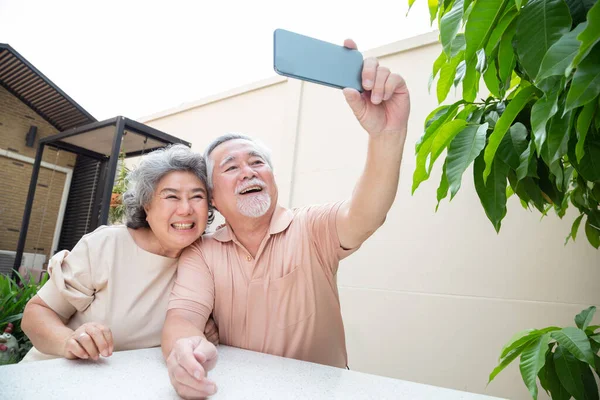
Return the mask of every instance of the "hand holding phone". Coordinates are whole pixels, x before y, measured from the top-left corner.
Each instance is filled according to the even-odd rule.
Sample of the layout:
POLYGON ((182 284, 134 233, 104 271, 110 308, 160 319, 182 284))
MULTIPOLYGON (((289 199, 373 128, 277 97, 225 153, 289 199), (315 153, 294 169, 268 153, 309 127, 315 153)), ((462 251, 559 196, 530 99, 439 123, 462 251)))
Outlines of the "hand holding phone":
POLYGON ((362 127, 371 135, 377 135, 388 132, 400 133, 404 142, 410 110, 410 98, 406 83, 401 76, 380 65, 376 58, 368 58, 364 60, 362 55, 356 48, 356 44, 351 40, 346 40, 343 47, 281 29, 274 31, 274 68, 278 74, 315 83, 343 89, 346 100, 362 127))
POLYGON ((341 89, 352 88, 362 92, 363 90, 362 81, 363 55, 357 50, 344 47, 278 28, 274 33, 274 70, 281 75, 341 89))

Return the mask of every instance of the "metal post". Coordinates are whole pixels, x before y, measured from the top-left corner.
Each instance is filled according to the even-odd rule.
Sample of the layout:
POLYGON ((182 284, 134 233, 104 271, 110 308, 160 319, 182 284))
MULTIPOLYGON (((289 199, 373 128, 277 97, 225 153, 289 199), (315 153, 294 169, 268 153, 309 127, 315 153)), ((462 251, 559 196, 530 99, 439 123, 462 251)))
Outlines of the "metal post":
POLYGON ((110 157, 108 161, 108 168, 104 183, 104 188, 102 194, 102 207, 100 217, 100 225, 107 225, 109 213, 111 196, 115 178, 121 143, 125 128, 125 122, 122 116, 117 117, 115 135, 113 139, 112 149, 110 157))
POLYGON ((25 206, 19 238, 16 252, 16 256, 13 268, 13 274, 12 272, 13 279, 16 279, 19 268, 21 263, 26 241, 33 203, 43 154, 45 143, 40 142, 37 150, 32 172, 28 194, 25 206))

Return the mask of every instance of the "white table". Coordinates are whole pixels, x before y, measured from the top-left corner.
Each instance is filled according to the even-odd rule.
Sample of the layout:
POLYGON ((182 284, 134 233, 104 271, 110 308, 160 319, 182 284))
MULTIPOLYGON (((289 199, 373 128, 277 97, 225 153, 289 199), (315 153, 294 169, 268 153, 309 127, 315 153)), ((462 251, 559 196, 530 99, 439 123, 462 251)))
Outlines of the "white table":
MULTIPOLYGON (((219 361, 216 367, 209 375, 217 384, 220 391, 210 399, 345 399, 415 399, 474 400, 493 399, 491 397, 420 384, 258 353, 226 346, 219 346, 219 361)), ((104 400, 127 399, 141 400, 158 399, 179 399, 169 381, 166 368, 159 348, 112 353, 111 357, 97 361, 56 359, 0 367, 0 391, 2 399, 35 400, 100 399, 104 400)))

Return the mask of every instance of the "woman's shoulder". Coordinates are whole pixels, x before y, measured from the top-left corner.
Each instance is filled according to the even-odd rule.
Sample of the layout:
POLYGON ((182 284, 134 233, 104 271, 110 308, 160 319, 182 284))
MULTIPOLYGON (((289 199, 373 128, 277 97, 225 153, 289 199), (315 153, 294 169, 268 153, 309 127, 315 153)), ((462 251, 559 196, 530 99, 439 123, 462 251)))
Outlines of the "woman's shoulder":
POLYGON ((130 235, 125 225, 101 225, 93 231, 84 235, 81 240, 86 242, 87 246, 101 246, 107 244, 125 244, 130 239, 130 235))

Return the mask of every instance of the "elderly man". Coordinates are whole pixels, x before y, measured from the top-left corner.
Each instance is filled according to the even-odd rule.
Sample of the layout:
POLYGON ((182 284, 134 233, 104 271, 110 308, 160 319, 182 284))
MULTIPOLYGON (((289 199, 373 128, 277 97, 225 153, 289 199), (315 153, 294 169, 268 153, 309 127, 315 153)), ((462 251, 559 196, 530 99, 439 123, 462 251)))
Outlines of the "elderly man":
MULTIPOLYGON (((339 261, 353 252, 383 224, 395 197, 410 107, 408 90, 402 77, 380 66, 376 59, 365 59, 362 73, 363 93, 350 89, 343 89, 346 100, 359 122, 369 135, 366 165, 350 199, 333 204, 287 209, 277 204, 278 192, 268 151, 251 139, 240 135, 226 135, 213 142, 206 151, 209 185, 213 190, 212 204, 225 217, 226 226, 200 239, 182 254, 163 332, 162 346, 172 383, 180 396, 187 398, 200 398, 216 393, 216 384, 206 377, 206 372, 216 365, 217 349, 202 336, 206 322, 212 312, 218 326, 221 343, 251 350, 345 368, 348 362, 336 278, 339 261)), ((353 41, 346 40, 345 47, 357 48, 353 41)))

